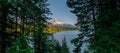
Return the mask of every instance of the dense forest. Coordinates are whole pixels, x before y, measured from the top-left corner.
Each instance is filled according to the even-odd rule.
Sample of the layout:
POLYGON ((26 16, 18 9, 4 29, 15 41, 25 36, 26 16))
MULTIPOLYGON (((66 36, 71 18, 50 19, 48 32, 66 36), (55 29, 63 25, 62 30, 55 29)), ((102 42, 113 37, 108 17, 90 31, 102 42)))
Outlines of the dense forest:
MULTIPOLYGON (((61 45, 60 45, 58 40, 54 39, 54 37, 53 36, 52 40, 48 39, 48 33, 50 33, 57 32, 53 30, 60 30, 58 29, 65 30, 69 30, 66 28, 62 28, 55 29, 58 27, 48 26, 45 24, 48 23, 47 20, 51 19, 48 17, 47 16, 52 14, 47 6, 49 5, 47 2, 47 0, 0 0, 0 53, 70 53, 69 51, 69 47, 68 47, 66 42, 66 38, 64 38, 61 45), (48 29, 49 32, 44 31, 49 27, 54 28, 52 29, 48 29), (54 31, 51 31, 52 30, 54 31)), ((88 49, 85 50, 84 53, 119 53, 120 51, 120 0, 67 0, 66 5, 71 9, 70 11, 74 14, 75 14, 77 18, 77 22, 76 25, 80 28, 79 30, 80 32, 77 38, 71 40, 71 43, 73 43, 75 47, 73 52, 76 53, 81 53, 81 47, 83 43, 88 43, 90 44, 88 48, 88 49), (88 37, 88 39, 84 40, 83 41, 84 37, 88 37)))
POLYGON ((60 53, 64 50, 61 49, 67 49, 67 50, 64 51, 68 51, 67 45, 66 47, 65 39, 63 45, 62 44, 61 46, 57 40, 49 40, 47 37, 47 33, 43 31, 47 28, 46 24, 47 22, 46 20, 50 19, 46 16, 51 14, 49 10, 50 9, 46 7, 50 4, 45 3, 48 1, 46 0, 0 0, 0 53, 60 53))
POLYGON ((85 50, 85 53, 90 53, 90 52, 93 53, 119 53, 120 51, 120 40, 119 42, 120 34, 120 0, 67 0, 67 6, 72 9, 70 11, 77 16, 78 19, 77 20, 78 23, 76 24, 80 26, 80 31, 81 33, 77 36, 80 36, 76 38, 71 41, 76 47, 73 52, 76 53, 80 53, 81 49, 82 43, 86 43, 85 42, 90 44, 87 50, 87 52, 85 50), (89 38, 87 40, 83 40, 85 36, 89 38))

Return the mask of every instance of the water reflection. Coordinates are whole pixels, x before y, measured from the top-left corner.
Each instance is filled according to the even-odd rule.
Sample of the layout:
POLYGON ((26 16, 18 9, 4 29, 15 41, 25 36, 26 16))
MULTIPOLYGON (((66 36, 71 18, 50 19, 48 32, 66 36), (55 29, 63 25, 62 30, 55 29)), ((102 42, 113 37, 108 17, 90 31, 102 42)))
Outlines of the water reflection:
POLYGON ((76 47, 74 45, 70 43, 71 40, 77 37, 77 36, 80 32, 77 30, 72 30, 74 31, 69 31, 57 32, 53 34, 53 37, 59 41, 61 45, 62 43, 62 41, 65 36, 66 40, 66 41, 71 53, 73 53, 73 49, 76 47))

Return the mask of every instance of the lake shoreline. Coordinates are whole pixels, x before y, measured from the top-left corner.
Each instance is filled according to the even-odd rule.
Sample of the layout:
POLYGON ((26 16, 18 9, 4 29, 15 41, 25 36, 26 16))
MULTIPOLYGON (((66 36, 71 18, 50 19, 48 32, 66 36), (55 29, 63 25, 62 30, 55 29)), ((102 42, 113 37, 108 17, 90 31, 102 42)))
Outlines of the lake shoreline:
POLYGON ((53 33, 53 37, 59 41, 61 45, 62 43, 62 41, 65 37, 66 39, 67 45, 69 48, 70 53, 73 53, 73 51, 75 47, 71 42, 71 40, 77 37, 80 32, 78 31, 80 30, 64 30, 66 31, 62 31, 53 33))
MULTIPOLYGON (((54 33, 58 33, 58 32, 64 32, 64 31, 77 31, 77 30, 64 30, 64 31, 57 31, 57 32, 53 32, 53 33, 47 33, 48 35, 53 35, 54 33)), ((78 31, 79 31, 79 30, 78 31)))

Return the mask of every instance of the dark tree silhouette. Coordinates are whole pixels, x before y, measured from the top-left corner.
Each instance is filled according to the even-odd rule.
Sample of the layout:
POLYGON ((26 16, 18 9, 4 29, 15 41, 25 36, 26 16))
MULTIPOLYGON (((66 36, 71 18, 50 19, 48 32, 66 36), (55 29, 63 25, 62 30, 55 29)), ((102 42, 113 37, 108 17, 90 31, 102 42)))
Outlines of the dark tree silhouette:
POLYGON ((70 11, 75 14, 78 18, 78 20, 77 18, 78 22, 77 25, 80 26, 80 31, 81 33, 78 38, 72 40, 72 44, 73 42, 76 47, 74 51, 75 53, 79 53, 80 51, 80 46, 81 46, 83 42, 88 42, 90 43, 89 47, 90 45, 90 49, 92 49, 92 52, 97 53, 109 53, 107 52, 114 53, 118 53, 120 52, 119 49, 120 47, 118 46, 119 44, 119 37, 118 39, 119 35, 118 36, 119 32, 119 27, 120 25, 118 24, 120 20, 120 12, 119 14, 120 8, 120 1, 118 0, 68 0, 67 2, 68 8, 69 6, 72 10, 70 11), (83 40, 84 37, 88 37, 90 39, 86 40, 83 40), (92 32, 92 34, 90 33, 88 32, 92 32))
POLYGON ((95 25, 96 19, 96 12, 97 14, 96 9, 97 9, 95 4, 98 4, 96 2, 98 1, 92 0, 67 0, 67 5, 70 9, 71 7, 71 12, 75 14, 77 17, 77 23, 76 24, 79 28, 80 26, 80 33, 77 38, 76 38, 71 41, 76 47, 74 51, 74 53, 79 53, 81 49, 80 47, 81 47, 84 42, 89 42, 87 43, 91 42, 92 34, 94 34, 95 30, 94 32, 95 27, 96 23, 95 25), (84 40, 84 37, 90 38, 85 40, 84 40))

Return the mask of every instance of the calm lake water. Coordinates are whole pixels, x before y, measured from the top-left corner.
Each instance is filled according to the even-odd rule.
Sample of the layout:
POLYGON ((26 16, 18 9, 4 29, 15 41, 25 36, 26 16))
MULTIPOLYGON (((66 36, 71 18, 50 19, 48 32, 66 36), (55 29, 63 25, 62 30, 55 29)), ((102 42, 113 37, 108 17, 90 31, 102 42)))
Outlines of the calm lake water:
MULTIPOLYGON (((77 30, 73 30, 71 31, 67 31, 57 32, 53 34, 53 37, 59 41, 61 45, 63 39, 64 39, 65 36, 66 40, 66 41, 69 48, 70 53, 73 53, 74 48, 75 48, 74 44, 71 43, 71 40, 77 37, 79 36, 77 35, 81 32, 77 30)), ((87 46, 90 44, 88 43, 83 43, 81 49, 81 53, 83 53, 84 49, 87 49, 87 46)), ((84 40, 88 38, 86 37, 83 38, 84 40)), ((90 53, 91 53, 91 52, 90 51, 90 53)))
POLYGON ((71 53, 73 53, 73 49, 76 47, 74 45, 70 43, 71 40, 77 37, 77 34, 79 34, 79 31, 78 30, 75 30, 71 31, 67 31, 57 32, 53 34, 53 37, 59 41, 61 45, 61 43, 62 41, 65 36, 66 40, 68 46, 71 53))

